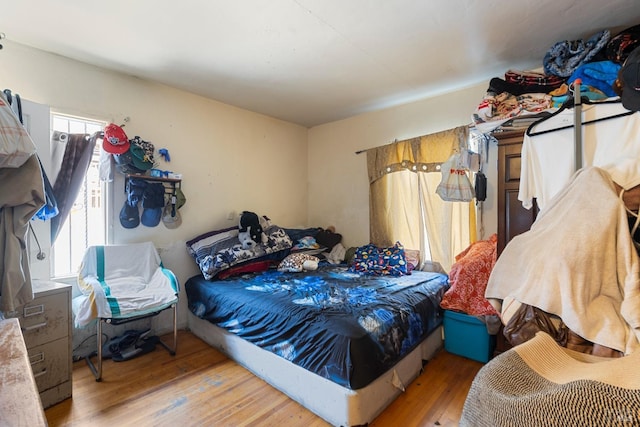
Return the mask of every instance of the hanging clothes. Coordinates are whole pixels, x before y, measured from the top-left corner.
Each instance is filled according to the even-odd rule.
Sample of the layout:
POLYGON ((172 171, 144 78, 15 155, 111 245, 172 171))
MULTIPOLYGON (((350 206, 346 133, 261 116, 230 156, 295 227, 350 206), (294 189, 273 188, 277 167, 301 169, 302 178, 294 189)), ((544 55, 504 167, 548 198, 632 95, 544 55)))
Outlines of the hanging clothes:
POLYGON ((31 156, 20 168, 0 168, 0 311, 5 312, 13 311, 19 306, 29 302, 33 299, 29 262, 26 243, 29 221, 45 202, 44 185, 39 163, 36 156, 31 156), (18 187, 22 191, 15 191, 18 187))
MULTIPOLYGON (((574 110, 567 109, 535 125, 537 135, 524 137, 522 150, 520 184, 518 198, 526 209, 531 209, 534 197, 538 207, 542 210, 552 197, 556 194, 569 182, 575 171, 574 154, 574 110), (568 128, 542 133, 547 130, 562 128, 568 128)), ((582 104, 583 159, 581 165, 586 166, 597 166, 607 171, 616 183, 627 189, 640 184, 640 145, 637 140, 637 136, 640 132, 640 114, 634 114, 602 120, 595 123, 587 124, 595 120, 611 117, 628 112, 619 102, 607 103, 582 104)))

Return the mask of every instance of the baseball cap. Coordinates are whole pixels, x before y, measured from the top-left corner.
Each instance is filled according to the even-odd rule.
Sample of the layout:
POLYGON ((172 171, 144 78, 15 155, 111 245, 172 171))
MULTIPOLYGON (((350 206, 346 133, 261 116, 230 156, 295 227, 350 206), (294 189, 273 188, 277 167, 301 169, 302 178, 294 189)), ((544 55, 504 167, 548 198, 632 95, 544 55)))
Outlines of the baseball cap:
POLYGON ((129 150, 130 144, 126 134, 120 126, 111 123, 104 127, 103 138, 103 143, 102 145, 104 150, 112 154, 123 154, 129 150))
POLYGON ((177 206, 169 201, 166 205, 163 210, 162 221, 165 226, 170 229, 175 229, 181 225, 181 215, 178 210, 177 206))

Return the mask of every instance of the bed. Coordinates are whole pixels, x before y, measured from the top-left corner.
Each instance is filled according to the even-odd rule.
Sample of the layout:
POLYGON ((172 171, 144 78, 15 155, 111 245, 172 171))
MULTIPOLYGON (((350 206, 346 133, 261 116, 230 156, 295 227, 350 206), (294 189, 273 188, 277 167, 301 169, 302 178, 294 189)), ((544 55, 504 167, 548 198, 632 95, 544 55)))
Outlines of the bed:
POLYGON ((208 280, 201 274, 190 278, 185 284, 189 310, 189 325, 192 332, 333 425, 350 426, 369 424, 420 373, 425 360, 429 360, 442 345, 442 311, 438 305, 448 286, 447 274, 413 270, 410 274, 398 276, 365 274, 352 271, 344 264, 333 265, 321 262, 318 270, 298 273, 282 272, 272 268, 262 272, 241 274, 221 280, 208 280))

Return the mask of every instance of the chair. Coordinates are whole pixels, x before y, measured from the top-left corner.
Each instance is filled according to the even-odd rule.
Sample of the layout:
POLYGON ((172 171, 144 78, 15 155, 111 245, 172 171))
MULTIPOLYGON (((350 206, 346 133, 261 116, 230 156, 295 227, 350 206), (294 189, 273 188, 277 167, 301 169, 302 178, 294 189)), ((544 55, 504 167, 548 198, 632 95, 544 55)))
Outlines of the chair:
POLYGON ((76 326, 83 327, 97 319, 97 369, 91 360, 91 354, 85 358, 97 381, 102 380, 102 322, 118 325, 154 316, 167 309, 173 309, 173 348, 161 341, 158 342, 173 356, 177 349, 177 308, 179 288, 178 282, 173 272, 163 267, 159 254, 151 242, 140 243, 88 247, 84 255, 77 280, 80 295, 73 299, 73 308, 76 326))

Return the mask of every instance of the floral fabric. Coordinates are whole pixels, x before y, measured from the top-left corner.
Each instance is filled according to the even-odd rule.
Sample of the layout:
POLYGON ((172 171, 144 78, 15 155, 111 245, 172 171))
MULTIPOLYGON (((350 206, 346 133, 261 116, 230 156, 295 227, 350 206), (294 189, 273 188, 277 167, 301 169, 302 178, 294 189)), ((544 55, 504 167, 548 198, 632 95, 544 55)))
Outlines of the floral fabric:
POLYGON ((497 258, 497 235, 493 234, 488 240, 474 242, 466 249, 456 256, 456 261, 453 265, 449 274, 450 287, 445 294, 440 304, 442 308, 465 313, 471 315, 497 315, 498 313, 484 296, 489 277, 497 258))

